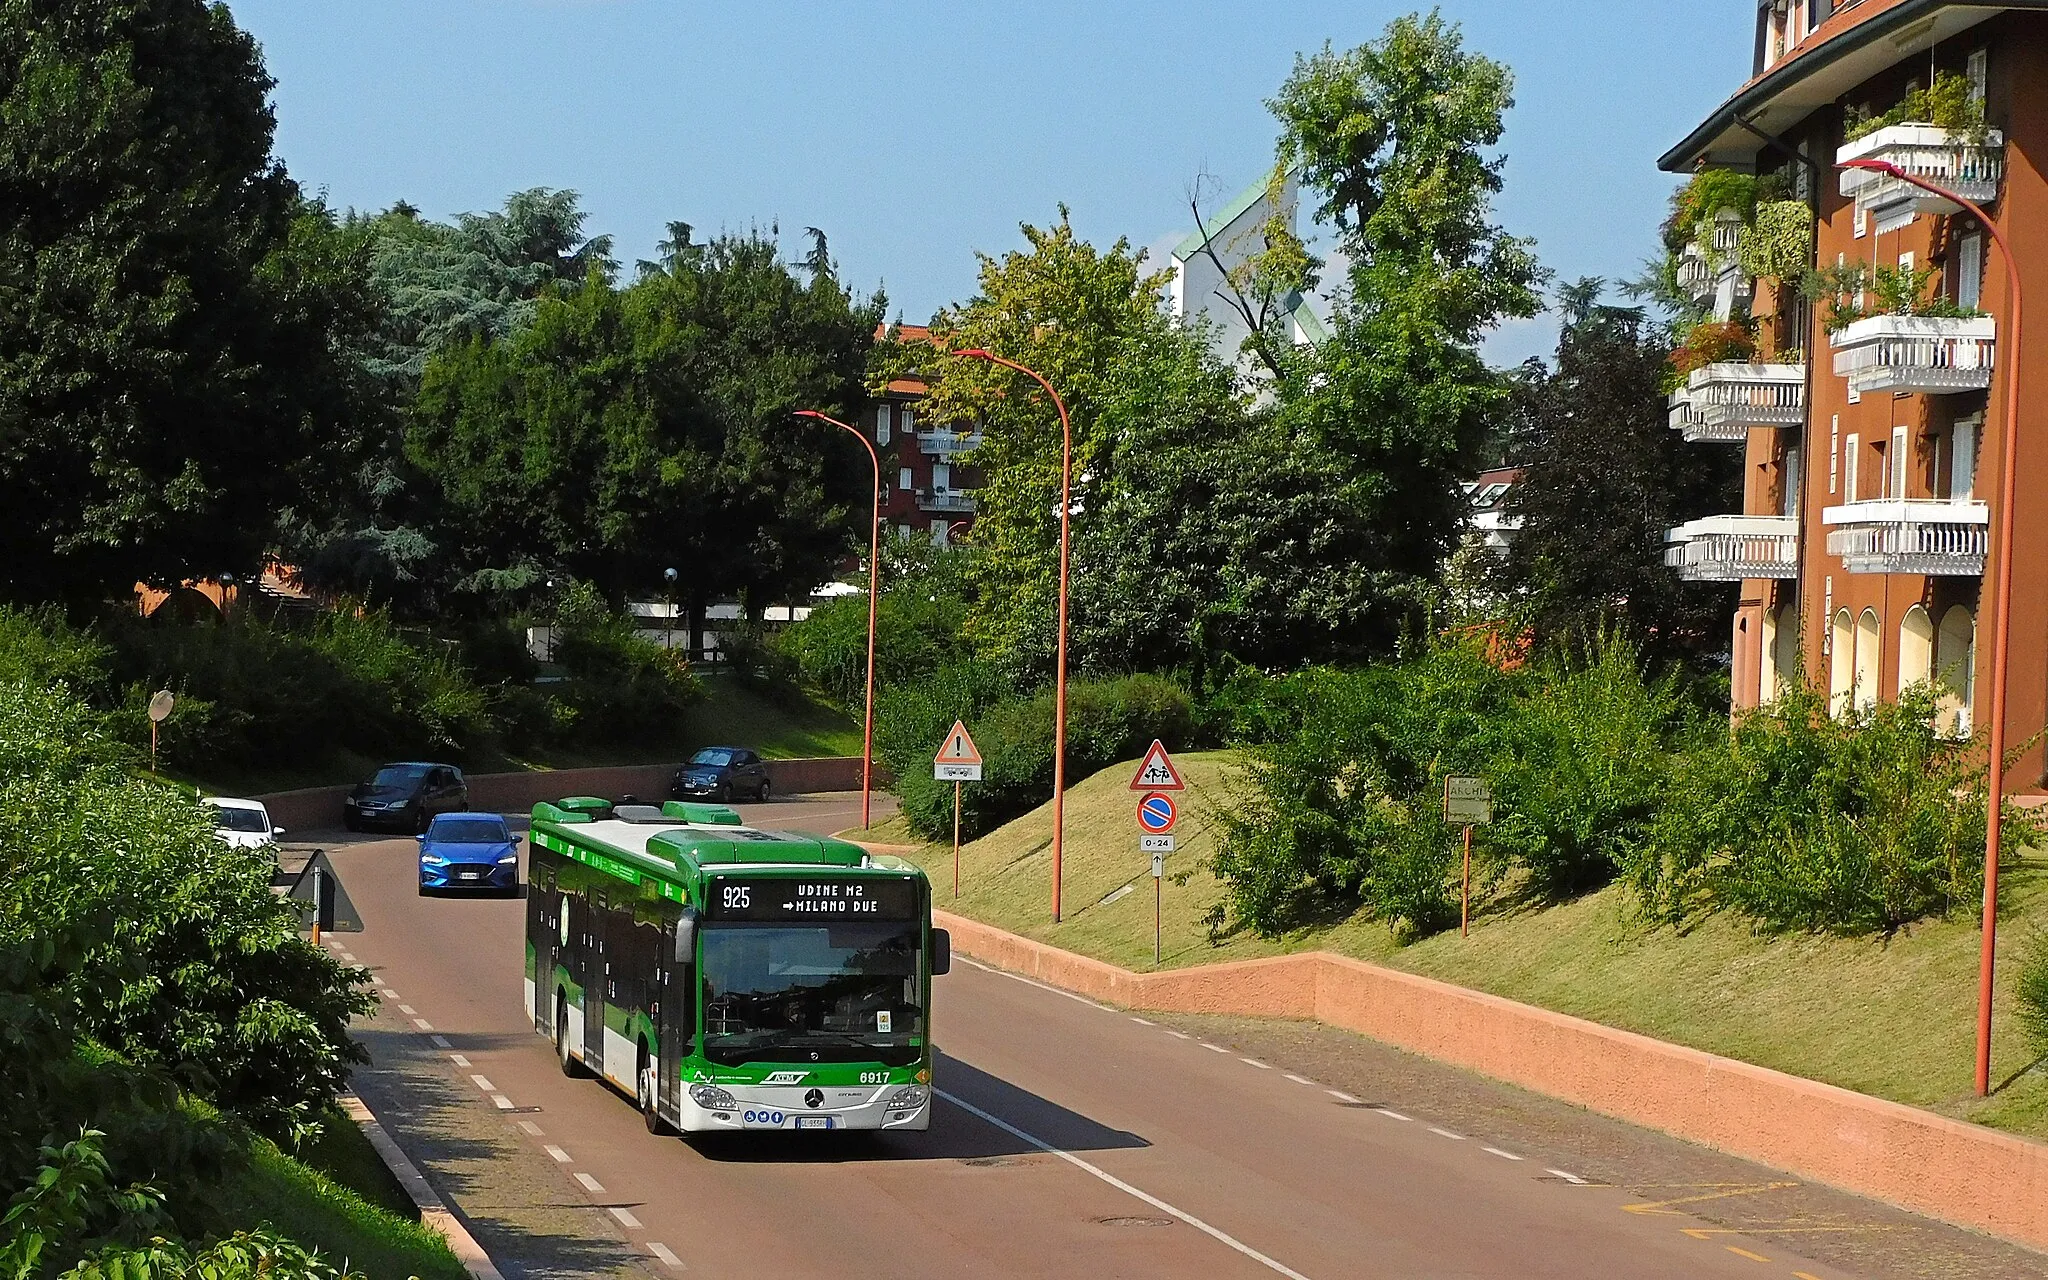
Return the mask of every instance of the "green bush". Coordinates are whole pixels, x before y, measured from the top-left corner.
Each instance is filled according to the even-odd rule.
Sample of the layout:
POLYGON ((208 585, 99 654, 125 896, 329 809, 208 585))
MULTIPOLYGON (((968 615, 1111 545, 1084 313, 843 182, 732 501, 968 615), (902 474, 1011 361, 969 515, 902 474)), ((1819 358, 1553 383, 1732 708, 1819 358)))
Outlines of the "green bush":
POLYGON ((2022 1029, 2034 1053, 2048 1059, 2048 929, 2037 927, 2028 939, 2022 951, 2015 993, 2016 1005, 2022 1029))
MULTIPOLYGON (((1987 792, 1977 747, 1940 738, 1933 730, 1935 695, 1923 687, 1869 709, 1831 717, 1825 694, 1801 688, 1740 718, 1732 733, 1704 738, 1677 762, 1663 805, 1625 871, 1645 916, 1680 925, 1710 910, 1731 909, 1770 931, 1819 930, 1847 933, 1888 933, 1911 921, 1974 909, 1982 894, 1987 792)), ((2040 837, 2033 819, 2007 805, 2004 856, 2040 837)))
POLYGON ((609 743, 631 738, 666 739, 675 736, 682 713, 702 696, 701 684, 681 653, 650 642, 639 634, 635 618, 612 611, 592 587, 578 583, 570 587, 557 611, 554 659, 570 677, 554 696, 571 710, 566 729, 571 737, 587 743, 609 743))
POLYGON ((110 676, 111 649, 99 639, 70 625, 59 610, 51 607, 24 609, 0 604, 0 680, 50 684, 61 683, 84 697, 104 697, 110 676))
MULTIPOLYGON (((958 663, 942 669, 929 678, 886 693, 878 711, 878 751, 893 776, 904 814, 915 831, 934 840, 951 834, 953 787, 932 779, 932 759, 955 719, 966 720, 984 757, 984 782, 963 789, 962 835, 980 835, 1044 803, 1051 796, 1055 700, 1051 689, 1020 698, 997 669, 982 663, 958 663)), ((1070 786, 1107 765, 1140 755, 1154 738, 1182 748, 1195 742, 1193 704, 1183 689, 1160 677, 1140 675, 1113 680, 1071 679, 1068 692, 1067 781, 1070 786)))
MULTIPOLYGON (((876 617, 876 679, 879 687, 894 687, 921 679, 954 660, 966 609, 956 596, 925 590, 919 581, 883 591, 876 617)), ((844 708, 857 709, 863 705, 866 681, 868 604, 865 594, 831 599, 777 637, 775 647, 794 662, 803 684, 819 690, 844 708)))

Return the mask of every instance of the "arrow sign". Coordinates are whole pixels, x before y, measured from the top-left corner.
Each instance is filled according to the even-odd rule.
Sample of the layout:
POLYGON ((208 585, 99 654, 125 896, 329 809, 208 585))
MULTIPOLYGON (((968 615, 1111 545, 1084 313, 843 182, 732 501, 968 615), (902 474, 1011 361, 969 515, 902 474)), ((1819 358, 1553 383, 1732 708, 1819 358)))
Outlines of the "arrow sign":
POLYGON ((983 780, 983 758, 973 742, 963 722, 956 721, 935 758, 935 781, 978 782, 983 780))
POLYGON ((1173 763, 1162 742, 1155 740, 1143 760, 1137 774, 1130 785, 1130 790, 1164 792, 1185 790, 1185 783, 1173 763))
POLYGON ((1177 806, 1170 796, 1159 793, 1151 793, 1144 797, 1138 808, 1138 823, 1144 832, 1150 834, 1164 834, 1173 830, 1177 820, 1177 806))

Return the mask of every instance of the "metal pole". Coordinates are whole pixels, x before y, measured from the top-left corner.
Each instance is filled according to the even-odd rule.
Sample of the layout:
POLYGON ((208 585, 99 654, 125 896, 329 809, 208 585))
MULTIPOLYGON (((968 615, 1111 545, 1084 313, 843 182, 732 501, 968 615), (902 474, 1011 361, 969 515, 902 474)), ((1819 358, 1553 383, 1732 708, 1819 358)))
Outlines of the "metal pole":
POLYGON ((1155 935, 1154 964, 1155 968, 1160 967, 1162 955, 1162 925, 1163 877, 1155 877, 1155 935))
POLYGON ((870 456, 873 469, 873 495, 870 528, 870 580, 864 730, 862 809, 862 829, 871 827, 871 809, 875 704, 875 664, 879 577, 879 547, 881 472, 878 453, 873 442, 860 430, 817 411, 797 410, 796 415, 829 423, 850 433, 860 440, 870 456))
POLYGON ((956 900, 959 895, 960 873, 961 825, 962 784, 956 780, 953 813, 953 843, 954 847, 953 870, 953 896, 956 900))
POLYGON ((311 940, 316 947, 322 940, 321 923, 321 906, 324 895, 323 872, 316 866, 312 871, 313 901, 313 910, 311 934, 311 940))
POLYGON ((1975 203, 1886 162, 1855 159, 1844 166, 1884 173, 1953 202, 1974 217, 1996 243, 2004 260, 2011 297, 2011 315, 2000 345, 2009 346, 2000 498, 1996 519, 1992 677, 1987 773, 1988 803, 1978 1001, 1975 1086, 1978 1097, 1989 1095, 1999 866, 2005 762, 2010 613, 2019 420, 2019 373, 2022 326, 2021 277, 2011 247, 1992 219, 1975 203))
POLYGON ((1032 369, 979 348, 953 351, 951 355, 982 359, 1021 372, 1039 383, 1056 405, 1063 432, 1063 455, 1057 648, 1053 802, 1052 883, 1052 919, 1056 924, 1062 920, 1061 898, 1063 862, 1065 767, 1064 748, 1067 718, 1067 673, 1070 561, 1070 531, 1072 467, 1072 435, 1069 414, 1062 398, 1045 378, 1032 369))
POLYGON ((159 724, 153 717, 151 723, 151 770, 152 774, 158 773, 158 746, 159 724))
POLYGON ((1472 838, 1473 825, 1467 822, 1463 831, 1463 879, 1461 897, 1461 937, 1469 936, 1469 911, 1472 838))

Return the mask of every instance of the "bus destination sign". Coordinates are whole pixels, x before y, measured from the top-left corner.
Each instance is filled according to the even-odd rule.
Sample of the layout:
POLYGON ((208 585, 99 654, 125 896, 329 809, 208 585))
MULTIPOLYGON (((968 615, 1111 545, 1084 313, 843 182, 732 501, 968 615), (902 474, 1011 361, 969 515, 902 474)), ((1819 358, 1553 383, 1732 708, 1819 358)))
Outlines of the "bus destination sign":
POLYGON ((907 878, 840 878, 721 877, 711 882, 706 914, 710 919, 751 922, 796 922, 850 920, 912 920, 922 918, 916 882, 907 878))

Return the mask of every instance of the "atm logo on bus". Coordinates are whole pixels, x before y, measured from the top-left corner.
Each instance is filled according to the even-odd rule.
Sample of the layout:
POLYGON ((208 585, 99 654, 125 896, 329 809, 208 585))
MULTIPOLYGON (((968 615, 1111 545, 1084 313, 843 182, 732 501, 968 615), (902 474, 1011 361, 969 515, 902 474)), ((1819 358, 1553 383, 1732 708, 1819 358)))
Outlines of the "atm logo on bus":
POLYGON ((771 1086, 800 1084, 807 1078, 809 1073, 805 1071, 776 1071, 767 1075, 761 1083, 771 1086))

